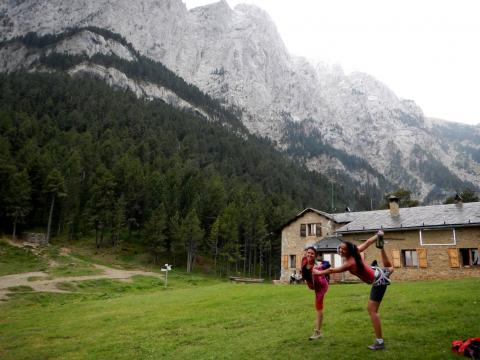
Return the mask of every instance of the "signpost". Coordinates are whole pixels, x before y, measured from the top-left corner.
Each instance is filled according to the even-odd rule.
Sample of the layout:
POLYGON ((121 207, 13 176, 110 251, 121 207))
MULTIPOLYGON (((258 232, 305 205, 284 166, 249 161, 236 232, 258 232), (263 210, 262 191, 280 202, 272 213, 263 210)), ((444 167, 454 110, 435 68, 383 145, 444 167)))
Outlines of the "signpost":
POLYGON ((165 272, 165 283, 164 287, 166 288, 167 287, 168 279, 168 271, 170 271, 172 267, 172 265, 166 264, 165 263, 165 268, 161 268, 161 271, 164 272, 165 272))

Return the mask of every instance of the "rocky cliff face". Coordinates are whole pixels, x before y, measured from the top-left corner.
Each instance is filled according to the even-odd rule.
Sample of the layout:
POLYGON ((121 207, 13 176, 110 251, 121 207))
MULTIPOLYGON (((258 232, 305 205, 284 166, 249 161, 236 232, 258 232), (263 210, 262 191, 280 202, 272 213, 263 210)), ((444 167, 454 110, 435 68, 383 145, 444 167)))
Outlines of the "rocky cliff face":
MULTIPOLYGON (((356 182, 377 184, 382 175, 394 186, 405 186, 427 201, 442 198, 446 192, 480 184, 480 128, 447 123, 425 118, 420 108, 412 101, 400 99, 386 86, 371 76, 361 73, 345 74, 341 68, 320 64, 315 65, 289 54, 267 13, 252 5, 239 5, 232 10, 224 0, 188 11, 181 0, 141 0, 137 1, 109 0, 66 2, 61 0, 12 0, 0 6, 0 38, 6 40, 32 31, 40 34, 59 33, 70 27, 96 26, 108 29, 125 37, 140 53, 164 64, 183 78, 214 97, 242 110, 242 120, 250 131, 271 138, 282 150, 298 149, 295 154, 311 168, 324 173, 346 173, 356 182), (453 132, 470 136, 448 136, 453 132), (358 166, 357 157, 365 161, 358 166), (441 179, 434 172, 442 172, 441 179)), ((134 55, 115 41, 102 39, 100 35, 84 33, 55 45, 51 51, 92 55, 97 53, 114 54, 127 60, 134 60, 134 55)), ((189 106, 164 89, 154 89, 151 84, 138 84, 111 69, 80 66, 69 72, 94 72, 111 83, 132 89, 142 96, 168 98, 179 106, 189 106)), ((8 71, 20 67, 31 67, 37 54, 13 42, 0 50, 0 71, 8 71)))

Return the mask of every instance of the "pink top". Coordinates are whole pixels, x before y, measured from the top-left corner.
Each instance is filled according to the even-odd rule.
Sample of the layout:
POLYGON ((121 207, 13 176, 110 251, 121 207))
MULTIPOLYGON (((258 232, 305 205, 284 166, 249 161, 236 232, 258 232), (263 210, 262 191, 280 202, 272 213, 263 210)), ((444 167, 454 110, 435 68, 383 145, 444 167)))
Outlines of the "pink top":
MULTIPOLYGON (((324 294, 327 292, 329 284, 324 275, 317 275, 312 273, 313 280, 314 284, 315 292, 324 294)), ((323 268, 322 264, 314 265, 314 269, 319 270, 323 270, 323 268)))
POLYGON ((358 277, 363 281, 369 284, 371 284, 374 282, 375 274, 373 269, 367 264, 366 264, 364 260, 362 260, 363 264, 363 269, 358 269, 357 265, 354 258, 350 257, 351 258, 346 259, 347 269, 349 272, 358 277))
POLYGON ((322 264, 314 265, 312 268, 308 269, 306 263, 302 268, 305 272, 309 272, 308 276, 304 277, 306 281, 308 287, 313 290, 318 294, 324 294, 327 292, 329 284, 324 275, 319 275, 313 274, 313 269, 319 270, 323 270, 322 264))

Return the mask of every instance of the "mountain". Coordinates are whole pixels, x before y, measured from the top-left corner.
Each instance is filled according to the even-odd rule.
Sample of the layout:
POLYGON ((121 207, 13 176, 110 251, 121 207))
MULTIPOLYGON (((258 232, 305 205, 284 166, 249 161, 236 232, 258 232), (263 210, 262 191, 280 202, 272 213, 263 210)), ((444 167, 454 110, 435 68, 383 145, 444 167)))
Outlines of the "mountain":
POLYGON ((134 2, 101 0, 95 2, 81 1, 69 3, 59 0, 6 1, 0 8, 0 38, 5 41, 0 48, 0 70, 7 72, 22 68, 44 71, 52 66, 42 61, 52 53, 77 55, 76 65, 62 68, 70 73, 89 73, 101 78, 114 86, 132 89, 140 96, 157 97, 177 106, 201 113, 208 118, 213 117, 170 88, 128 73, 128 64, 141 56, 162 64, 185 80, 240 114, 242 122, 251 132, 271 139, 277 147, 312 169, 349 186, 359 188, 364 194, 390 191, 400 186, 410 189, 416 197, 427 202, 434 202, 445 198, 447 193, 469 187, 478 191, 480 172, 480 128, 426 118, 420 108, 412 101, 398 98, 388 87, 370 75, 361 73, 345 74, 340 67, 321 64, 313 65, 304 59, 289 54, 268 14, 253 5, 238 5, 232 10, 225 1, 189 10, 180 0, 142 0, 134 2), (68 34, 68 29, 85 29, 90 26, 107 30, 126 39, 126 45, 114 37, 105 37, 99 32, 85 30, 42 48, 30 46, 19 38, 33 32, 39 37, 50 34, 68 34), (121 69, 100 59, 99 55, 123 59, 125 66, 121 69))

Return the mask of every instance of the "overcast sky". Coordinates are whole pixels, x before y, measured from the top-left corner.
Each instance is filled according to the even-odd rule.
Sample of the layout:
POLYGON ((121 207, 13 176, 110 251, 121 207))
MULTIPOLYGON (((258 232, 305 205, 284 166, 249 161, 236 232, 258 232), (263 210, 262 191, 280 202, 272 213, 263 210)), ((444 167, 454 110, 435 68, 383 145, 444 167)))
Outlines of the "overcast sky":
MULTIPOLYGON (((249 3, 257 5, 267 11, 275 23, 286 46, 292 54, 333 64, 340 64, 346 72, 359 71, 372 75, 387 85, 400 97, 414 100, 423 110, 426 116, 470 124, 480 124, 480 21, 480 1, 475 0, 288 0, 226 0, 232 8, 239 3, 249 3)), ((217 1, 211 0, 182 0, 190 8, 217 1)))

